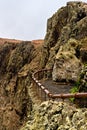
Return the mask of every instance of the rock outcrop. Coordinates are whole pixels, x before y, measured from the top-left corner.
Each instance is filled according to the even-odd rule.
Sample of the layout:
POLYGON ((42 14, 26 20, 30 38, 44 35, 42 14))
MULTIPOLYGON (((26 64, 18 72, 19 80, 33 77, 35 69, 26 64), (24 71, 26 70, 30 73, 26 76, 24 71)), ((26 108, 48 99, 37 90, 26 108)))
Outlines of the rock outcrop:
POLYGON ((24 120, 32 109, 31 97, 29 96, 28 89, 29 86, 31 81, 30 76, 32 71, 35 71, 32 69, 35 69, 39 65, 37 65, 39 61, 38 60, 34 67, 33 59, 34 61, 36 56, 37 58, 37 52, 33 44, 30 43, 32 42, 20 41, 20 43, 11 42, 8 41, 0 45, 0 130, 6 129, 7 130, 17 130, 22 124, 24 120))
POLYGON ((84 64, 84 62, 87 62, 87 22, 87 4, 82 2, 68 2, 66 6, 61 8, 49 19, 48 18, 47 27, 47 32, 44 43, 43 47, 42 66, 43 67, 49 68, 53 68, 53 79, 54 81, 61 80, 67 80, 67 81, 71 80, 76 81, 78 78, 79 74, 81 71, 82 67, 84 64))
POLYGON ((70 39, 67 44, 66 44, 62 46, 60 46, 58 53, 56 55, 55 59, 56 59, 54 64, 53 73, 53 80, 57 81, 58 80, 63 80, 65 79, 67 81, 71 81, 69 80, 76 81, 77 81, 78 76, 80 71, 82 67, 81 66, 81 62, 76 56, 76 51, 75 51, 77 47, 78 45, 79 47, 79 43, 74 39, 70 39))
POLYGON ((39 106, 33 111, 32 117, 30 116, 28 121, 25 125, 25 126, 20 129, 22 130, 87 130, 87 109, 85 108, 81 109, 77 109, 77 108, 69 104, 64 103, 62 102, 58 102, 48 101, 43 103, 39 106))
MULTIPOLYGON (((68 82, 72 81, 78 83, 78 85, 74 87, 78 87, 78 91, 83 92, 87 92, 87 4, 82 2, 68 2, 66 6, 59 9, 52 17, 48 19, 47 26, 47 31, 44 42, 42 50, 41 63, 41 67, 44 68, 52 68, 53 70, 52 75, 52 79, 55 81, 63 81, 63 80, 68 82)), ((38 107, 32 111, 31 115, 30 115, 27 123, 20 129, 23 130, 86 130, 87 128, 87 108, 76 108, 78 107, 73 104, 74 103, 70 104, 62 102, 48 101, 43 103, 38 107)), ((84 98, 79 100, 75 98, 75 102, 83 107, 87 107, 87 99, 84 98)))

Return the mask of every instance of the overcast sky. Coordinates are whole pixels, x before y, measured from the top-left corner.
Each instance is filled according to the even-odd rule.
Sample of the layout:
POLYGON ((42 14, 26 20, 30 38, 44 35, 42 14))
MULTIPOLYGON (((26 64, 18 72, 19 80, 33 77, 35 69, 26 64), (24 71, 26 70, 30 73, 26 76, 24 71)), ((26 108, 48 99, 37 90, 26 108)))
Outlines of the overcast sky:
MULTIPOLYGON (((47 20, 50 17, 57 11, 60 7, 65 6, 67 1, 71 1, 69 0, 0 0, 0 37, 3 38, 9 38, 14 39, 27 40, 40 39, 44 38, 45 34, 46 34, 47 20)), ((87 0, 81 0, 86 2, 87 2, 87 0)), ((78 0, 73 0, 76 1, 78 0)))

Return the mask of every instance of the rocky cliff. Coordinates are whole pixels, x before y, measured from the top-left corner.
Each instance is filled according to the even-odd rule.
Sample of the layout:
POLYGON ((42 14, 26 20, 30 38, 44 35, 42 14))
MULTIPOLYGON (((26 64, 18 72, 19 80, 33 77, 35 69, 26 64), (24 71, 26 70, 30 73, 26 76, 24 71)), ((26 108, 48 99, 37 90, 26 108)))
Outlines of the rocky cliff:
MULTIPOLYGON (((31 91, 30 87, 31 81, 31 74, 36 70, 44 68, 52 68, 53 70, 52 75, 52 79, 57 82, 58 81, 76 82, 77 84, 78 91, 83 92, 87 92, 87 4, 82 2, 68 2, 66 6, 59 9, 52 17, 48 19, 47 24, 47 30, 45 38, 42 44, 43 40, 38 41, 34 40, 32 42, 28 41, 21 41, 9 40, 5 39, 5 41, 1 38, 0 51, 0 130, 18 130, 23 123, 25 127, 21 127, 21 130, 68 130, 66 129, 73 130, 87 130, 87 108, 79 109, 72 105, 61 102, 60 103, 51 101, 45 102, 38 106, 37 105, 33 108, 34 103, 32 98, 35 97, 31 91), (24 123, 27 119, 29 120, 24 123)), ((85 104, 87 104, 86 100, 84 99, 85 104)), ((82 101, 83 103, 83 98, 82 101)))
POLYGON ((40 55, 40 46, 42 45, 36 45, 36 43, 28 41, 18 41, 7 39, 1 39, 0 42, 0 130, 6 129, 7 130, 17 130, 22 124, 25 119, 32 109, 32 103, 30 95, 28 93, 28 88, 30 84, 31 80, 31 73, 36 69, 39 67, 39 63, 38 56, 40 60, 40 56, 37 55, 40 55))
MULTIPOLYGON (((82 2, 68 2, 66 6, 59 9, 52 17, 48 19, 47 24, 47 32, 45 37, 43 47, 42 46, 41 66, 43 68, 52 68, 53 70, 52 75, 52 79, 57 82, 58 81, 76 82, 76 88, 77 88, 79 92, 87 92, 87 4, 82 2)), ((42 103, 42 104, 33 110, 31 115, 28 120, 25 124, 21 129, 22 130, 86 130, 87 128, 87 114, 86 116, 87 110, 87 99, 83 99, 79 100, 77 98, 76 103, 85 108, 78 108, 72 104, 70 104, 62 102, 56 102, 50 101, 42 103)))
POLYGON ((86 3, 78 2, 68 2, 66 6, 59 9, 52 17, 48 19, 47 26, 47 32, 45 37, 45 41, 43 47, 43 48, 42 67, 51 68, 53 68, 53 79, 54 81, 61 80, 65 80, 69 81, 70 80, 77 81, 79 73, 81 72, 82 67, 87 61, 87 5, 86 3))

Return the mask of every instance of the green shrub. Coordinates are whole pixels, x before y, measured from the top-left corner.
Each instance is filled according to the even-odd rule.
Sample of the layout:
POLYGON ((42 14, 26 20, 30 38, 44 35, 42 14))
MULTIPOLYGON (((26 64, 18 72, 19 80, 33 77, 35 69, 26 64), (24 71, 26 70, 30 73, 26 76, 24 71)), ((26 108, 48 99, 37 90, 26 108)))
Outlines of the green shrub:
MULTIPOLYGON (((80 80, 78 80, 75 84, 75 85, 70 91, 70 93, 75 93, 79 92, 80 80)), ((70 101, 73 102, 74 102, 75 98, 70 98, 70 101)))

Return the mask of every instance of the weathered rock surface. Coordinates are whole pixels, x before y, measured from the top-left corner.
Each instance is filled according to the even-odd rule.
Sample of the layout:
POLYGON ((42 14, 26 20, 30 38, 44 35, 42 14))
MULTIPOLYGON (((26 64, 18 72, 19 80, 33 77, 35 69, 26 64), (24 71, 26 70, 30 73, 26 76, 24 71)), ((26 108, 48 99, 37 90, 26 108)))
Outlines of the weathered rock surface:
POLYGON ((49 19, 48 18, 47 27, 47 32, 44 43, 43 47, 42 66, 43 67, 49 68, 53 68, 53 80, 72 80, 76 81, 84 63, 85 62, 87 62, 87 22, 87 5, 86 3, 78 2, 68 2, 66 6, 61 8, 49 19))
POLYGON ((0 44, 0 130, 5 130, 3 129, 10 130, 16 130, 22 125, 24 118, 26 118, 28 112, 31 111, 32 108, 31 99, 29 96, 28 89, 29 86, 31 81, 30 76, 34 66, 29 67, 30 62, 34 59, 37 54, 35 53, 36 51, 34 45, 29 42, 24 42, 24 41, 17 44, 18 43, 12 42, 13 43, 6 42, 2 44, 0 44))
POLYGON ((77 108, 69 104, 64 103, 62 102, 58 102, 49 101, 42 103, 37 109, 32 112, 32 116, 30 116, 28 121, 25 125, 25 126, 20 129, 22 130, 86 130, 87 128, 87 109, 85 108, 81 109, 77 109, 77 108))
MULTIPOLYGON (((72 81, 77 82, 79 78, 79 82, 80 86, 78 86, 80 92, 87 92, 87 4, 82 2, 68 2, 66 6, 59 9, 49 20, 48 18, 47 27, 47 31, 44 42, 42 50, 41 65, 42 68, 53 68, 52 77, 54 81, 62 81, 60 80, 72 81)), ((48 101, 41 104, 38 108, 34 109, 29 117, 28 122, 25 123, 24 127, 21 128, 21 130, 86 130, 87 128, 87 109, 85 108, 75 108, 77 107, 70 104, 62 102, 57 103, 59 102, 48 101)), ((80 106, 80 101, 82 106, 87 107, 87 103, 86 99, 76 100, 76 101, 80 106)))
POLYGON ((76 46, 79 46, 78 42, 74 39, 70 39, 67 44, 64 45, 60 47, 60 48, 57 54, 56 54, 54 66, 53 71, 53 80, 63 80, 65 79, 67 81, 71 80, 73 81, 77 81, 78 76, 80 71, 82 67, 81 66, 81 61, 74 55, 76 55, 76 51, 74 50, 78 47, 76 46))
POLYGON ((80 75, 79 79, 80 87, 79 85, 80 90, 78 91, 83 92, 87 92, 87 64, 85 64, 82 69, 80 75))
MULTIPOLYGON (((44 42, 43 47, 41 47, 43 41, 40 40, 40 47, 37 41, 27 42, 18 41, 18 44, 13 41, 8 41, 4 43, 6 44, 0 44, 0 130, 17 130, 22 125, 24 118, 29 117, 29 119, 25 126, 20 129, 23 130, 68 130, 66 129, 73 130, 87 130, 87 108, 82 109, 78 109, 75 107, 65 103, 59 102, 61 103, 51 101, 45 102, 39 106, 39 107, 32 111, 32 98, 35 94, 31 92, 33 90, 29 89, 28 88, 31 82, 31 78, 30 77, 32 73, 36 70, 44 68, 53 68, 52 76, 54 81, 64 80, 69 81, 76 81, 79 79, 80 86, 79 87, 79 91, 82 92, 84 91, 87 92, 87 4, 80 2, 68 2, 66 6, 60 9, 48 20, 47 25, 47 33, 44 42), (29 91, 32 94, 30 96, 29 91)), ((2 43, 3 43, 3 39, 1 39, 2 43)), ((83 98, 82 101, 83 103, 83 98)))

